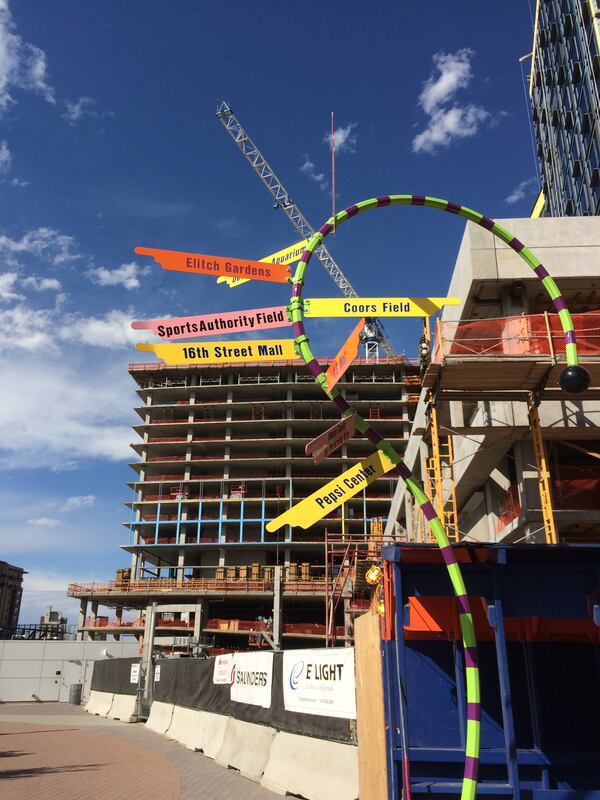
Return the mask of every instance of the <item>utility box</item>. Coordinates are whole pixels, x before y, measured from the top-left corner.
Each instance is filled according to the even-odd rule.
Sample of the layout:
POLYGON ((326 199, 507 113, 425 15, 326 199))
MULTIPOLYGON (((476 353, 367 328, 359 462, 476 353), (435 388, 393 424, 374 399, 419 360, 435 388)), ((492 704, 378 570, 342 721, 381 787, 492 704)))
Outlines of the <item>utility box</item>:
MULTIPOLYGON (((481 684, 481 751, 478 796, 530 800, 600 800, 600 546, 494 545, 460 545, 453 547, 465 581, 475 624, 481 684)), ((460 795, 464 766, 467 711, 464 660, 458 615, 446 567, 437 546, 412 544, 383 548, 384 570, 388 603, 382 641, 389 797, 395 800, 427 794, 450 798, 460 795)))

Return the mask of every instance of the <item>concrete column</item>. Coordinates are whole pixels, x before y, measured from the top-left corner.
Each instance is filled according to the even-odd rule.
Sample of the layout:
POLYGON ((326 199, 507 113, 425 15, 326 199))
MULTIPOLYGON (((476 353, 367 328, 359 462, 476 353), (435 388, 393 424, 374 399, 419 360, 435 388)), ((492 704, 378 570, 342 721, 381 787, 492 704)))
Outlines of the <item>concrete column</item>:
POLYGON ((142 660, 144 665, 144 672, 146 676, 144 696, 147 700, 149 698, 153 683, 152 662, 152 653, 154 644, 156 609, 156 602, 147 606, 145 616, 145 624, 143 642, 142 660))
POLYGON ((346 648, 352 646, 352 641, 354 633, 352 615, 350 609, 350 605, 351 601, 349 597, 345 597, 343 601, 344 605, 344 632, 346 637, 345 644, 346 648))
POLYGON ((278 564, 274 569, 274 589, 273 612, 272 616, 273 620, 273 624, 272 637, 276 646, 279 648, 281 647, 282 621, 282 567, 278 564))
POLYGON ((178 584, 182 584, 184 580, 184 572, 185 554, 185 550, 178 550, 178 557, 176 579, 178 584))
POLYGON ((85 633, 79 629, 85 625, 85 621, 87 613, 88 600, 83 597, 80 601, 80 605, 78 621, 78 630, 75 638, 79 641, 83 641, 85 637, 85 633))
POLYGON ((226 554, 226 549, 222 547, 219 550, 219 557, 218 566, 221 567, 225 566, 226 554))
POLYGON ((202 634, 202 629, 205 627, 206 619, 208 612, 208 602, 201 600, 197 600, 194 609, 194 622, 193 639, 196 641, 200 641, 202 634))

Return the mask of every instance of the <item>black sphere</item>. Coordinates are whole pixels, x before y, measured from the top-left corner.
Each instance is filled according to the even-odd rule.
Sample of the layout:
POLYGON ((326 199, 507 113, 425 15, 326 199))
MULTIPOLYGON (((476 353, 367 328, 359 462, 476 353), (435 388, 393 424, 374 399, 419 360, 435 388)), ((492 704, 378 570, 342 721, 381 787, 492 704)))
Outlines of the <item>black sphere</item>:
POLYGON ((558 381, 561 389, 566 392, 572 394, 578 394, 587 390, 591 381, 590 375, 586 369, 580 366, 569 366, 561 371, 558 381))

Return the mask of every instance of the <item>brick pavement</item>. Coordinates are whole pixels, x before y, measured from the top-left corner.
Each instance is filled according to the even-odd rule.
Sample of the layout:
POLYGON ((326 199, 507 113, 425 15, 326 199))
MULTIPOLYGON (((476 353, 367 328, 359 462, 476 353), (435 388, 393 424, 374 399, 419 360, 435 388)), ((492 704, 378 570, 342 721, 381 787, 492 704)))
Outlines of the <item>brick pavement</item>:
POLYGON ((0 705, 0 797, 10 800, 87 800, 91 797, 100 797, 104 800, 214 800, 273 800, 278 796, 239 775, 236 771, 218 766, 214 761, 148 730, 141 724, 125 724, 87 714, 80 708, 63 704, 31 704, 0 705))

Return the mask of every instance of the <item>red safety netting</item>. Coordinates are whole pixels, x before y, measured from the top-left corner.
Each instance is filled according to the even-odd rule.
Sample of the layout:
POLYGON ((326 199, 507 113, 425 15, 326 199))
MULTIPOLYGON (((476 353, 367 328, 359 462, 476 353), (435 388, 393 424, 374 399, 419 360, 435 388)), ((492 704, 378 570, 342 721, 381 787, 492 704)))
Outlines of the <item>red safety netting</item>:
POLYGON ((554 504, 557 509, 566 510, 595 510, 600 508, 600 468, 592 466, 561 466, 553 477, 552 485, 554 504))
MULTIPOLYGON (((454 321, 440 321, 436 330, 432 360, 437 363, 447 356, 559 356, 565 354, 565 340, 559 317, 555 314, 536 314, 480 320, 454 321)), ((600 355, 600 310, 585 313, 572 315, 579 355, 600 355)))

